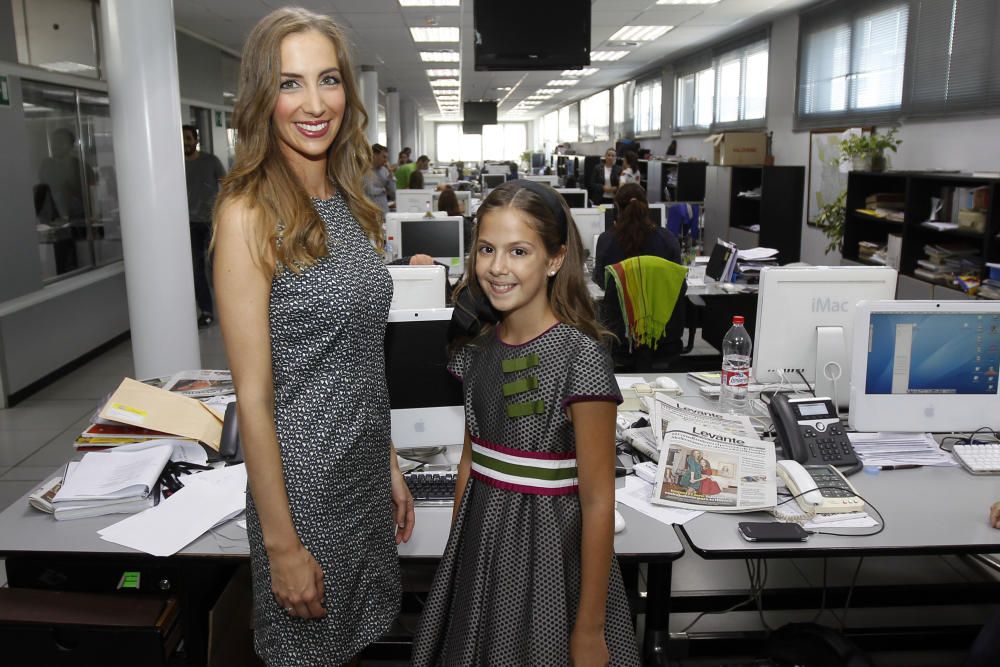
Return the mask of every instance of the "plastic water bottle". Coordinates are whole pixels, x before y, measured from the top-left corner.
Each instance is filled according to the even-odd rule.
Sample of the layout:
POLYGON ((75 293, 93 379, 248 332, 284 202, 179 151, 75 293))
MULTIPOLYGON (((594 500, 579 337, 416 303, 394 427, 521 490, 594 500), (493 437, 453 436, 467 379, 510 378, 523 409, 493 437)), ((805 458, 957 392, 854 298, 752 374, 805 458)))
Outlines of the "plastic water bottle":
POLYGON ((385 243, 384 250, 384 254, 386 262, 387 263, 391 262, 396 259, 395 255, 394 238, 393 236, 388 236, 385 243))
POLYGON ((752 342, 744 326, 744 317, 736 314, 732 321, 732 326, 723 339, 722 348, 723 361, 721 375, 720 400, 720 410, 725 413, 741 414, 745 413, 748 403, 747 395, 749 382, 752 342))

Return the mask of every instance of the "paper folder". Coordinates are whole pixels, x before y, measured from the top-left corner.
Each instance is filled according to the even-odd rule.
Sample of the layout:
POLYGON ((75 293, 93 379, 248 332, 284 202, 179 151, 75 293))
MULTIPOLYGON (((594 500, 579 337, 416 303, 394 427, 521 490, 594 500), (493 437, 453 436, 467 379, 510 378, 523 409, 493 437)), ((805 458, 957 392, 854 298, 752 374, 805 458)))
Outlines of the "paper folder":
POLYGON ((197 400, 144 384, 130 378, 125 378, 98 414, 101 418, 198 440, 218 451, 220 442, 223 422, 213 411, 197 400))

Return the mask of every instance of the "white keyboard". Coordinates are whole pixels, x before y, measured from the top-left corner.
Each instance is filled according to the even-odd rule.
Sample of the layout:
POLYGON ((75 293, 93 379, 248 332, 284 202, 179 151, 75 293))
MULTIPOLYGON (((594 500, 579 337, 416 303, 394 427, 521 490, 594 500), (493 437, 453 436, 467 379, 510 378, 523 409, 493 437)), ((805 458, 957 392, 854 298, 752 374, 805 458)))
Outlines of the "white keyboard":
POLYGON ((984 444, 954 445, 953 453, 961 464, 972 474, 1000 474, 1000 443, 994 444, 984 444))

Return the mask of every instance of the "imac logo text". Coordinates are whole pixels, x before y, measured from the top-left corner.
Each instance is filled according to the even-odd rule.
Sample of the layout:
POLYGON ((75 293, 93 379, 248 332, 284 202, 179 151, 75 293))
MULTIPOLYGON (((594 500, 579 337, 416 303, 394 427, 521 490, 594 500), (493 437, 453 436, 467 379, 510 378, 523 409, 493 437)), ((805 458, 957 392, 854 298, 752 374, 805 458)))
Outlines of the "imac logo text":
POLYGON ((823 313, 825 312, 836 313, 848 312, 850 309, 850 302, 847 300, 835 300, 829 296, 825 298, 813 298, 810 300, 812 313, 823 313))

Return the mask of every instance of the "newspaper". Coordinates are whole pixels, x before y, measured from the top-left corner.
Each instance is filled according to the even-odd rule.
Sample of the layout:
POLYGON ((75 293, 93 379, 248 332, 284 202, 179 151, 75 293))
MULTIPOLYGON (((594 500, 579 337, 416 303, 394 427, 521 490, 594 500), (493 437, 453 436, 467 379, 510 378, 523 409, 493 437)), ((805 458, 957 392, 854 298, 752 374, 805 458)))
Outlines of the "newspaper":
POLYGON ((671 421, 669 429, 663 432, 659 463, 651 502, 685 509, 730 512, 753 511, 775 507, 777 500, 776 467, 774 445, 756 438, 679 421, 671 421))
POLYGON ((664 441, 664 435, 674 428, 674 422, 682 422, 695 426, 699 426, 726 433, 753 438, 757 436, 749 417, 741 415, 730 415, 688 405, 666 396, 657 395, 653 403, 651 412, 652 418, 651 426, 661 449, 664 441))
POLYGON ((180 372, 174 375, 164 384, 163 389, 192 398, 200 399, 235 393, 231 372, 227 370, 189 370, 180 372))

